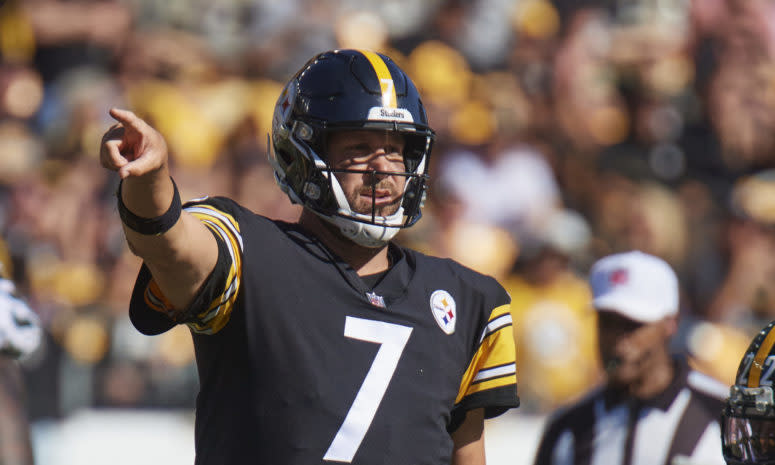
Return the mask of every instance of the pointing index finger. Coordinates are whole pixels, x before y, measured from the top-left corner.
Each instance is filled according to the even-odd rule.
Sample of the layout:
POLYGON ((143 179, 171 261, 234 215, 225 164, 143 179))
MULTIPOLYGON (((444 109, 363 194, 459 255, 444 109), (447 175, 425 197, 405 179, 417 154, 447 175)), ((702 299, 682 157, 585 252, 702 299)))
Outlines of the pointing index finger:
POLYGON ((115 119, 121 123, 126 127, 130 127, 140 132, 144 125, 143 120, 136 116, 132 111, 115 108, 111 108, 108 113, 115 119))

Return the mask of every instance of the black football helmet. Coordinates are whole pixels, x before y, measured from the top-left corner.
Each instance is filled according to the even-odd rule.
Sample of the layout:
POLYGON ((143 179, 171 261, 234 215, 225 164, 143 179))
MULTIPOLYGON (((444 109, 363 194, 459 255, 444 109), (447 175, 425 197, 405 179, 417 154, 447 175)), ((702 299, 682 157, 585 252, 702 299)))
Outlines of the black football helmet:
MULTIPOLYGON (((427 171, 434 133, 428 125, 426 113, 416 88, 408 76, 387 56, 375 52, 356 50, 334 50, 317 55, 305 64, 286 85, 276 103, 273 120, 269 158, 278 184, 294 203, 299 203, 338 227, 345 236, 362 246, 377 247, 386 244, 399 229, 413 225, 420 217, 428 180, 427 171), (327 137, 332 131, 371 129, 396 132, 403 136, 405 143, 404 157, 405 173, 389 173, 406 178, 401 206, 393 215, 377 216, 373 206, 371 215, 353 211, 347 200, 335 174, 351 170, 333 170, 328 161, 326 151, 327 137)), ((372 176, 385 173, 371 172, 372 176)))
POLYGON ((722 450, 726 462, 731 465, 756 464, 775 464, 775 400, 773 396, 773 377, 775 377, 775 320, 757 334, 748 348, 739 366, 735 383, 730 389, 730 394, 722 415, 722 450))

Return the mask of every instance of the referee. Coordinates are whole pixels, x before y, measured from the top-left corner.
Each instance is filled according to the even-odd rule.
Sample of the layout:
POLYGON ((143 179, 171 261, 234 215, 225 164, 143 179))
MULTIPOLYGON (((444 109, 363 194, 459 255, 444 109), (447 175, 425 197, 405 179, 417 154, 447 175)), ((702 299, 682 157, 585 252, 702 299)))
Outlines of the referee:
POLYGON ((595 263, 590 273, 590 283, 594 297, 593 305, 598 313, 599 351, 607 376, 606 384, 591 393, 576 404, 558 412, 549 419, 535 458, 536 465, 705 465, 724 464, 721 448, 719 419, 728 388, 706 376, 691 370, 684 359, 673 357, 669 349, 670 339, 676 330, 679 301, 679 288, 676 275, 667 263, 657 257, 635 251, 608 256, 595 263))

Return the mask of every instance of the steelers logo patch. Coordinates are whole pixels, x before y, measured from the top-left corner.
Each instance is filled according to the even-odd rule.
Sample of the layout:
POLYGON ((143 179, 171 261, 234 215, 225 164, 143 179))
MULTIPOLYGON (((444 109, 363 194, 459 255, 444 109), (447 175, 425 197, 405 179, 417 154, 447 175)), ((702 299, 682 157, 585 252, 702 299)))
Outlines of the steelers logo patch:
POLYGON ((436 290, 431 294, 430 301, 430 305, 433 316, 440 327, 445 333, 451 335, 454 331, 457 318, 455 301, 447 291, 443 290, 436 290))

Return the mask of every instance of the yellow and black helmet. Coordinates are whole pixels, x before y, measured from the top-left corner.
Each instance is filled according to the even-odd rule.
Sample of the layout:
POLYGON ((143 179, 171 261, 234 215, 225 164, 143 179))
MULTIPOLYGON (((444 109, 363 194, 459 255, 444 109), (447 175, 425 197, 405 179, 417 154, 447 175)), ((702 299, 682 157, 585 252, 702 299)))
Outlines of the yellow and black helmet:
POLYGON ((420 218, 427 182, 427 171, 434 133, 429 126, 426 113, 418 92, 408 75, 384 54, 363 50, 335 50, 319 54, 306 63, 286 85, 275 105, 269 154, 276 180, 293 202, 301 204, 339 227, 343 234, 361 245, 375 247, 384 244, 401 228, 411 226, 420 218), (363 129, 384 130, 400 134, 405 141, 404 158, 405 172, 390 174, 405 176, 406 180, 401 206, 395 214, 388 216, 358 213, 350 208, 325 154, 326 140, 332 131, 363 129))
POLYGON ((722 417, 722 447, 724 457, 728 464, 736 465, 751 464, 775 464, 775 399, 773 395, 773 381, 775 377, 775 320, 761 330, 755 337, 749 346, 739 366, 735 382, 731 389, 722 417))

